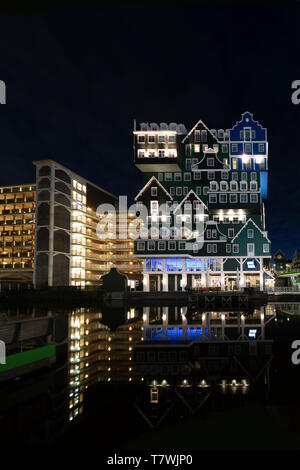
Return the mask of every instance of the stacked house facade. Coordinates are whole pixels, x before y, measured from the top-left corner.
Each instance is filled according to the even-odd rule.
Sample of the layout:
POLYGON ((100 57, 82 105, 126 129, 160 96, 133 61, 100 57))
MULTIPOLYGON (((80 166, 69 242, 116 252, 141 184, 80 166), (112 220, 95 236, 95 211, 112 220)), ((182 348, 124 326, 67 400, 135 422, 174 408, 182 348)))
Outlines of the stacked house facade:
POLYGON ((251 113, 246 112, 231 129, 210 129, 201 120, 188 132, 183 124, 169 124, 142 123, 134 128, 134 162, 143 174, 143 186, 135 198, 137 214, 142 214, 145 207, 147 215, 142 217, 140 236, 135 242, 135 256, 144 260, 143 271, 144 291, 155 290, 175 291, 187 288, 218 288, 222 290, 230 290, 252 287, 262 290, 272 285, 274 280, 268 268, 270 263, 270 242, 265 225, 264 200, 267 196, 268 152, 267 131, 253 117, 251 113))

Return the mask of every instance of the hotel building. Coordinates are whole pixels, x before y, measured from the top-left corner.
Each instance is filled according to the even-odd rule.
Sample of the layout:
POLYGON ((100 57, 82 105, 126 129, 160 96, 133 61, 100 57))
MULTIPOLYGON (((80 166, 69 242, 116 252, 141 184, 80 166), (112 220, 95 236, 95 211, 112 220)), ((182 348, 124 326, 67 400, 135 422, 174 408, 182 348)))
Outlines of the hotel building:
POLYGON ((233 290, 250 286, 262 290, 273 284, 273 278, 268 269, 270 258, 270 241, 266 230, 264 203, 267 193, 268 152, 267 131, 253 117, 251 113, 246 112, 231 129, 210 129, 200 119, 188 133, 184 125, 169 124, 142 123, 134 128, 134 162, 143 174, 143 186, 135 198, 136 204, 147 208, 148 218, 143 220, 140 239, 135 242, 135 256, 144 259, 143 276, 144 291, 177 291, 186 287, 217 288, 224 290, 233 290), (189 231, 184 225, 189 222, 189 231))
POLYGON ((32 284, 34 257, 35 201, 35 197, 36 191, 35 184, 26 184, 22 185, 6 186, 0 188, 0 286, 11 288, 13 284, 18 286, 32 284))

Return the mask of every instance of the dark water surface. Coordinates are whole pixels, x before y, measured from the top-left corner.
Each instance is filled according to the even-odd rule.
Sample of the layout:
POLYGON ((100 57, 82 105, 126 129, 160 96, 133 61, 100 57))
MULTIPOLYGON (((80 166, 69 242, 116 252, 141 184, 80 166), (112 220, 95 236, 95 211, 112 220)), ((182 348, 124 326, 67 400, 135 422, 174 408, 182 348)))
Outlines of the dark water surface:
POLYGON ((144 306, 134 307, 117 304, 104 306, 99 310, 84 308, 67 311, 46 311, 41 309, 1 311, 0 316, 0 337, 6 335, 7 357, 30 352, 40 348, 44 351, 55 344, 55 354, 31 369, 18 369, 15 374, 0 371, 0 436, 2 445, 58 448, 67 447, 79 442, 81 447, 93 447, 110 449, 300 449, 300 366, 292 363, 292 342, 300 337, 300 304, 272 304, 237 310, 227 306, 221 311, 212 309, 200 310, 194 305, 186 307, 168 306, 144 306), (10 325, 14 325, 14 334, 8 339, 10 325), (22 321, 26 322, 26 332, 19 326, 22 321))

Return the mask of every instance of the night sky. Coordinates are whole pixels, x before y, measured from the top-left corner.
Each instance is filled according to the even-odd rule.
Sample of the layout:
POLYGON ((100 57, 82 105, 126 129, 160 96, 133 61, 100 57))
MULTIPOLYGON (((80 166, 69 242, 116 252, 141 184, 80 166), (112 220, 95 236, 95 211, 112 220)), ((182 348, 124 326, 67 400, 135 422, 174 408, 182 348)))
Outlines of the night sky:
POLYGON ((92 5, 55 8, 33 13, 0 12, 0 79, 7 83, 7 105, 0 107, 1 170, 0 185, 34 182, 35 174, 31 161, 52 158, 116 195, 127 194, 131 201, 142 186, 141 173, 134 167, 132 143, 133 120, 151 122, 183 122, 188 130, 201 118, 209 128, 231 128, 247 109, 268 130, 269 150, 269 185, 266 205, 267 225, 273 253, 280 247, 291 258, 295 248, 300 248, 299 200, 300 188, 300 107, 291 102, 291 83, 300 78, 300 37, 299 28, 300 6, 274 4, 269 6, 197 5, 175 6, 154 4, 140 6, 136 4, 103 6, 92 5))

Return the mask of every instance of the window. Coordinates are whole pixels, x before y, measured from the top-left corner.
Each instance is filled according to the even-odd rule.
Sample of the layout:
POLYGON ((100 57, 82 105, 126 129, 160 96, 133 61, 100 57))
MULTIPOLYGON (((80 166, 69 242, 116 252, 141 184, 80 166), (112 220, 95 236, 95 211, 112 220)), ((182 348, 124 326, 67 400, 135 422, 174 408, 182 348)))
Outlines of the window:
POLYGON ((255 180, 256 182, 257 178, 257 173, 255 172, 251 172, 251 180, 255 180))
POLYGON ((165 239, 165 238, 169 238, 170 232, 169 234, 169 229, 165 227, 161 227, 160 231, 161 233, 161 237, 165 239))
POLYGON ((237 244, 233 244, 233 253, 239 253, 239 245, 237 244))
POLYGON ((218 189, 218 183, 214 181, 215 182, 210 182, 210 190, 213 191, 217 191, 218 189))
POLYGON ((265 253, 269 253, 269 244, 263 244, 263 252, 265 253))
POLYGON ((158 190, 158 188, 156 187, 151 187, 151 196, 157 196, 158 190))
POLYGON ((145 141, 145 135, 138 135, 138 143, 144 143, 145 141))
POLYGON ((176 150, 174 149, 169 149, 168 153, 168 157, 173 158, 177 157, 176 156, 176 150))
POLYGON ((226 180, 230 179, 229 178, 229 172, 227 171, 222 171, 221 174, 221 179, 226 180))
POLYGON ((185 147, 185 154, 186 156, 190 156, 191 154, 191 144, 186 144, 185 147))
POLYGON ((175 188, 174 187, 170 187, 170 195, 173 196, 175 195, 175 188))
POLYGON ((217 195, 215 194, 210 194, 209 197, 209 203, 217 203, 217 195))
POLYGON ((238 151, 238 145, 236 144, 232 144, 232 151, 233 153, 237 153, 238 151))
POLYGON ((192 158, 192 164, 193 166, 198 164, 198 159, 196 158, 192 158))
POLYGON ((175 143, 176 141, 176 135, 169 135, 168 138, 168 142, 171 143, 175 143))
POLYGON ((238 174, 239 173, 236 172, 232 173, 232 181, 238 181, 238 174))
POLYGON ((184 181, 190 181, 191 179, 191 173, 184 173, 184 181))
POLYGON ((158 138, 158 142, 161 143, 165 143, 165 135, 159 135, 158 138))
POLYGON ((226 253, 231 253, 231 245, 230 244, 226 244, 226 253))
POLYGON ((228 151, 228 144, 222 144, 222 151, 223 153, 227 153, 228 151))
POLYGON ((183 195, 187 195, 188 191, 188 187, 183 187, 183 195))
POLYGON ((252 139, 253 141, 256 137, 256 131, 254 130, 252 130, 252 139))
POLYGON ((194 153, 199 153, 200 151, 200 144, 195 144, 194 147, 194 153))
POLYGON ((214 160, 216 159, 209 157, 207 159, 207 166, 212 167, 214 166, 214 160))
POLYGON ((194 171, 193 173, 194 177, 194 181, 195 180, 197 181, 201 179, 201 172, 199 171, 194 171))
POLYGON ((234 229, 233 228, 229 228, 228 231, 228 238, 233 238, 234 236, 234 229))
POLYGON ((235 181, 231 181, 230 184, 230 190, 233 191, 237 191, 238 189, 238 183, 235 181))
POLYGON ((247 173, 246 172, 242 172, 241 175, 241 180, 243 181, 247 181, 247 173))
POLYGON ((248 243, 247 246, 247 255, 250 256, 254 256, 255 252, 254 254, 254 243, 248 243))
POLYGON ((214 180, 215 178, 215 172, 213 171, 209 171, 208 170, 207 175, 208 180, 214 180))
POLYGON ((250 202, 253 203, 257 203, 258 201, 258 194, 250 194, 250 202))
POLYGON ((144 251, 145 249, 145 242, 143 242, 139 241, 138 243, 137 241, 137 250, 140 251, 144 251))
POLYGON ((179 250, 185 250, 186 248, 186 242, 179 242, 179 250))
POLYGON ((148 244, 148 251, 154 251, 155 249, 155 242, 153 241, 149 241, 148 244))
POLYGON ((158 244, 158 250, 159 250, 161 251, 166 249, 166 242, 164 241, 159 241, 158 244))
POLYGON ((250 129, 246 129, 245 132, 245 140, 250 140, 251 136, 251 131, 250 129))
POLYGON ((158 173, 158 181, 163 181, 163 173, 158 173))
POLYGON ((186 170, 191 170, 191 159, 186 159, 186 170))
POLYGON ((217 230, 216 229, 212 229, 211 233, 212 237, 212 238, 216 239, 217 237, 217 230))
POLYGON ((175 173, 174 177, 174 181, 181 181, 182 179, 182 173, 175 173))
POLYGON ((151 215, 154 214, 158 214, 159 210, 159 208, 158 201, 150 201, 151 209, 151 215))
POLYGON ((220 190, 223 191, 227 191, 228 189, 228 183, 224 181, 221 181, 220 184, 220 190))
POLYGON ((244 140, 244 130, 241 130, 240 133, 240 139, 243 140, 244 140))
POLYGON ((219 202, 222 203, 227 203, 227 194, 220 194, 219 197, 219 202))
POLYGON ((257 182, 255 181, 251 181, 250 184, 250 190, 252 191, 256 191, 257 189, 257 182))
POLYGON ((201 195, 201 186, 197 186, 196 189, 196 193, 197 195, 201 195))
MULTIPOLYGON (((209 188, 210 187, 207 186, 203 187, 203 195, 207 195, 209 188)), ((200 192, 201 194, 201 191, 200 192)))
POLYGON ((172 173, 165 173, 165 181, 172 181, 172 173))
POLYGON ((165 156, 165 150, 158 150, 158 157, 160 158, 164 158, 165 156))
POLYGON ((176 187, 176 196, 181 196, 182 194, 182 187, 176 187))
POLYGON ((248 183, 245 181, 241 181, 240 183, 240 187, 241 191, 247 191, 248 187, 248 183))
POLYGON ((265 147, 263 143, 260 143, 258 146, 258 150, 261 154, 262 153, 265 151, 265 147))
POLYGON ((203 142, 207 142, 207 132, 206 130, 202 130, 201 133, 201 141, 203 142))
POLYGON ((248 194, 240 194, 240 202, 243 203, 247 203, 248 201, 248 194))
POLYGON ((207 244, 207 253, 217 253, 217 244, 207 244))
POLYGON ((155 143, 155 135, 148 135, 148 142, 151 143, 155 143))
POLYGON ((238 162, 237 158, 232 158, 232 168, 233 170, 237 170, 238 168, 238 162))
POLYGON ((217 222, 218 224, 220 220, 220 217, 219 216, 215 216, 214 214, 213 219, 213 220, 217 222))
POLYGON ((171 250, 176 250, 176 242, 172 241, 169 241, 168 244, 168 249, 171 250))
POLYGON ((139 148, 138 153, 138 158, 144 158, 145 156, 145 150, 140 150, 139 148))
POLYGON ((206 236, 209 240, 211 237, 211 229, 207 229, 206 232, 206 236))
POLYGON ((247 233, 248 238, 254 238, 254 230, 253 229, 249 229, 248 228, 247 233))
POLYGON ((195 140, 195 142, 200 142, 200 130, 195 130, 194 134, 195 140))

